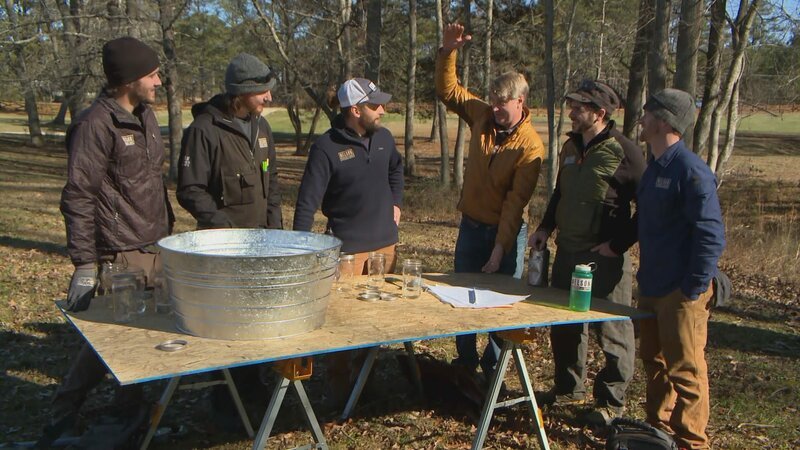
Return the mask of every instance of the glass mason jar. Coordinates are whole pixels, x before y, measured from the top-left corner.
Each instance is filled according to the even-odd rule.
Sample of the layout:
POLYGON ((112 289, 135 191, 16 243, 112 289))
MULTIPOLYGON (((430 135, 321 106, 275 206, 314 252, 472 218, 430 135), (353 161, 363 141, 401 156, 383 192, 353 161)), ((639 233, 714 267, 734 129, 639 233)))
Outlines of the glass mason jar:
POLYGON ((134 274, 126 272, 121 272, 111 275, 111 288, 113 312, 113 320, 117 323, 127 323, 131 321, 134 315, 138 313, 135 307, 137 303, 137 281, 134 274))
POLYGON ((383 287, 385 271, 385 255, 381 253, 371 252, 368 258, 368 286, 370 289, 379 290, 383 287))
POLYGON ((415 259, 405 259, 402 264, 402 274, 403 278, 402 295, 405 298, 417 298, 420 296, 422 289, 422 261, 415 259))

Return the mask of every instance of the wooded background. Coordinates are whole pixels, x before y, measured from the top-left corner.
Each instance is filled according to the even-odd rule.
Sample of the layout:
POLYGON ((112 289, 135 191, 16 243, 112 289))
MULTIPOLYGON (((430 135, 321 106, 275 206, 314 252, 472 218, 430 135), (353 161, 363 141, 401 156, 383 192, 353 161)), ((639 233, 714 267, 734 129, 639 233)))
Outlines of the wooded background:
POLYGON ((796 0, 227 0, 108 0, 5 0, 0 11, 0 77, 4 82, 0 102, 24 102, 31 142, 42 142, 42 129, 36 102, 60 101, 62 106, 54 123, 63 123, 88 105, 105 82, 99 58, 103 42, 122 35, 137 36, 161 52, 162 74, 169 113, 170 176, 174 177, 183 125, 182 108, 223 90, 224 69, 233 56, 244 50, 261 58, 280 73, 280 83, 273 93, 275 103, 285 107, 291 120, 298 154, 306 153, 322 118, 336 115, 327 102, 342 81, 353 76, 369 77, 394 96, 389 111, 405 114, 405 166, 407 175, 415 175, 414 117, 431 118, 430 138, 439 141, 441 150, 440 184, 460 186, 463 180, 465 125, 460 122, 455 143, 449 143, 444 105, 434 100, 433 65, 444 22, 462 22, 474 39, 458 56, 461 82, 479 95, 486 96, 490 79, 507 70, 523 72, 530 84, 529 107, 546 109, 549 135, 548 186, 554 187, 559 138, 566 131, 563 95, 585 78, 602 79, 619 91, 626 108, 616 114, 628 136, 635 135, 635 123, 647 94, 671 85, 695 94, 699 110, 695 126, 683 137, 719 176, 731 154, 741 110, 767 110, 797 106, 800 95, 800 13, 796 0))

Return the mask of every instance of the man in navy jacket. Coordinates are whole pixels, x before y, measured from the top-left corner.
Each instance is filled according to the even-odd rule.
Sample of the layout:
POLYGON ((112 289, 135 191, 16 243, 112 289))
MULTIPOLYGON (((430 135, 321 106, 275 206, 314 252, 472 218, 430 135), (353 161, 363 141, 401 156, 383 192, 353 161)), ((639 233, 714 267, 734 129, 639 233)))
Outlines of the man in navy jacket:
POLYGON ((650 145, 652 156, 639 184, 638 196, 638 230, 640 245, 640 269, 637 275, 640 294, 638 308, 655 313, 655 318, 643 321, 640 327, 640 353, 646 373, 646 418, 653 426, 673 432, 680 448, 705 449, 710 447, 706 431, 710 410, 708 372, 704 354, 707 337, 707 325, 712 294, 711 281, 717 270, 717 263, 725 245, 723 224, 714 175, 703 161, 687 147, 680 138, 694 117, 695 102, 688 93, 674 89, 665 89, 651 96, 645 105, 640 139, 650 145))
POLYGON ((383 92, 371 81, 361 78, 355 78, 344 82, 336 94, 342 111, 332 122, 332 127, 318 139, 311 148, 299 190, 294 217, 293 230, 311 231, 315 211, 320 207, 327 220, 326 230, 343 241, 342 252, 356 254, 356 273, 366 273, 365 263, 369 252, 385 253, 387 272, 393 271, 395 263, 395 245, 398 241, 398 229, 404 184, 402 160, 396 148, 392 134, 379 123, 385 111, 384 106, 392 96, 383 92))

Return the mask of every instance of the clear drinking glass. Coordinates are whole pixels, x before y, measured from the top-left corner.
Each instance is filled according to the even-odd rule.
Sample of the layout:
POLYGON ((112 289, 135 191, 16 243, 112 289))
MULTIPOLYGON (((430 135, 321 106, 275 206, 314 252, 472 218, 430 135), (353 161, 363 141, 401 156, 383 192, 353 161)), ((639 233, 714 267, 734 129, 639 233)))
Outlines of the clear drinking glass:
POLYGON ((403 283, 402 292, 402 296, 405 298, 417 298, 420 296, 422 288, 422 261, 415 259, 404 259, 402 266, 403 283))
POLYGON ((368 287, 371 289, 379 290, 383 287, 385 271, 385 255, 381 253, 371 252, 368 258, 368 287))
POLYGON ((339 262, 337 268, 337 289, 341 292, 350 292, 352 288, 352 285, 355 274, 355 259, 354 255, 346 254, 342 254, 339 259, 339 262))
POLYGON ((127 323, 131 321, 133 315, 139 312, 134 308, 137 303, 137 281, 134 274, 127 272, 114 273, 111 277, 111 288, 113 311, 113 320, 117 323, 127 323))

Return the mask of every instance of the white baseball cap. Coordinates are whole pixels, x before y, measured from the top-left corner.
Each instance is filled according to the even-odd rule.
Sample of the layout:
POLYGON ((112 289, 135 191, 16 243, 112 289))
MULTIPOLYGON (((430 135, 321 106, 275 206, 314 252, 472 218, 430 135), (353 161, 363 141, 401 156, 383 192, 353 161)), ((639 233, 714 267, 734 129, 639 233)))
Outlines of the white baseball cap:
POLYGON ((381 91, 374 83, 367 79, 361 78, 353 78, 344 82, 338 90, 337 95, 340 106, 343 108, 365 103, 384 105, 389 102, 392 97, 390 94, 381 91))

